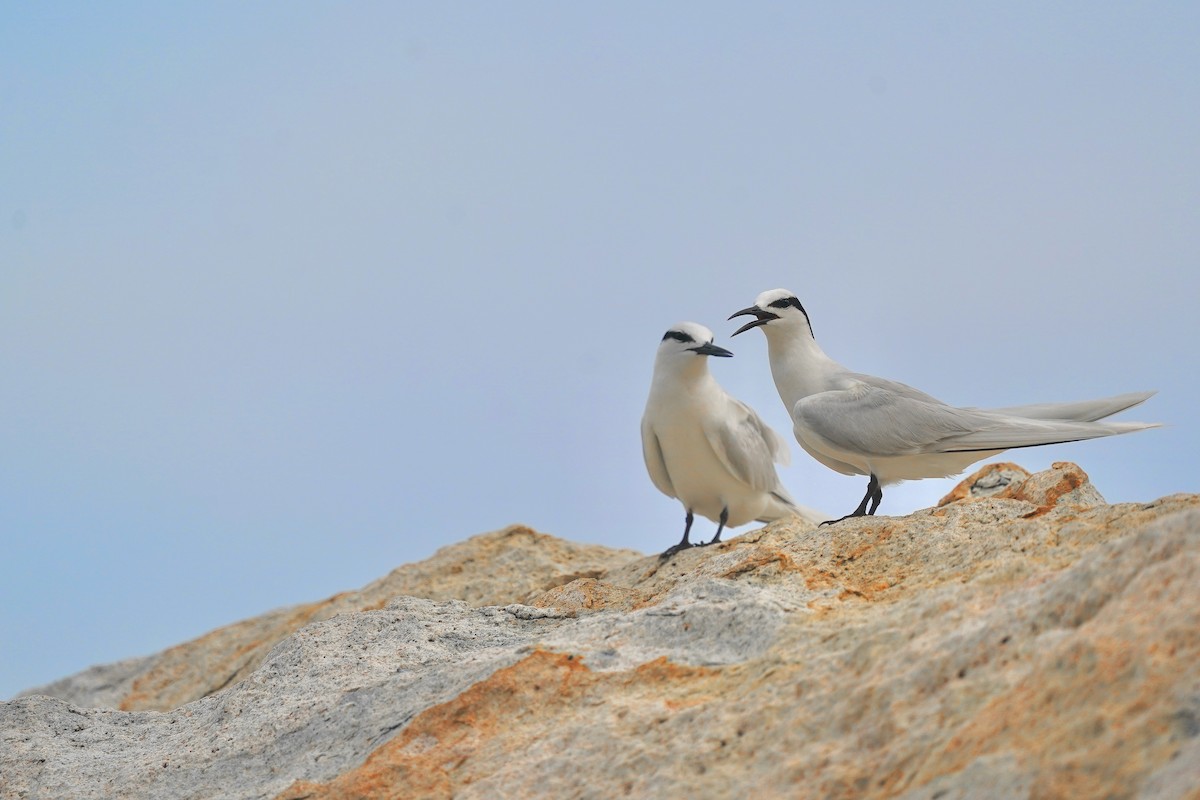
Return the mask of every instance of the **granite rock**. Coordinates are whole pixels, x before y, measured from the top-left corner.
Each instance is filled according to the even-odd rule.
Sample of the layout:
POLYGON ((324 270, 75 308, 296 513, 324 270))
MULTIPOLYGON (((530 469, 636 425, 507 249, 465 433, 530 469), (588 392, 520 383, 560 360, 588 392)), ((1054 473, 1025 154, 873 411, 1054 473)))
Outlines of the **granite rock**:
POLYGON ((635 551, 572 543, 516 525, 442 548, 426 561, 401 566, 360 590, 342 593, 321 601, 275 610, 213 631, 153 656, 105 665, 23 693, 57 696, 81 706, 102 706, 130 710, 169 710, 233 685, 249 676, 277 643, 305 625, 343 613, 381 608, 393 597, 415 596, 439 600, 459 599, 476 606, 499 605, 525 600, 561 584, 600 573, 639 555, 635 551))
POLYGON ((346 596, 226 628, 267 649, 239 667, 232 633, 198 638, 154 683, 159 712, 85 706, 123 704, 163 656, 84 673, 0 706, 0 798, 475 798, 746 797, 883 798, 1200 798, 1200 496, 1179 494, 1148 503, 1107 504, 1075 464, 1059 464, 1033 476, 1013 465, 985 466, 935 507, 901 518, 862 518, 819 529, 792 519, 668 559, 584 548, 520 528, 477 537, 346 596))

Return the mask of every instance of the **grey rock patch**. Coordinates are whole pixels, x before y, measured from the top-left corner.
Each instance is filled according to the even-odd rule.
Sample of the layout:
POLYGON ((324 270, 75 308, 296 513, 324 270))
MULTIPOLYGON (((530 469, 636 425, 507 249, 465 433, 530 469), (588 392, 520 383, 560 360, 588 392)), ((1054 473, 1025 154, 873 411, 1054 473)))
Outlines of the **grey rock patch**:
POLYGON ((503 611, 518 619, 526 620, 547 619, 561 619, 568 618, 575 615, 552 608, 543 608, 520 604, 512 604, 503 607, 503 611))
POLYGON ((774 598, 770 590, 744 584, 702 579, 696 583, 679 586, 670 592, 660 604, 624 614, 598 614, 577 620, 573 626, 557 629, 556 635, 542 640, 547 649, 580 654, 590 668, 602 671, 626 670, 663 656, 676 663, 692 666, 711 666, 737 663, 758 657, 773 645, 783 624, 785 606, 774 598))
POLYGON ((1032 796, 1035 773, 1031 770, 1024 768, 1012 753, 979 757, 960 772, 940 776, 924 786, 915 788, 896 796, 895 800, 982 800, 1026 800, 1032 796))
POLYGON ((971 497, 983 497, 996 494, 1012 483, 1023 481, 1027 476, 1026 472, 1012 469, 997 469, 982 476, 969 487, 971 497))
POLYGON ((153 655, 93 666, 75 675, 23 691, 13 699, 37 695, 45 695, 60 698, 74 705, 92 705, 115 708, 129 692, 134 681, 153 660, 153 655))
POLYGON ((450 699, 502 667, 519 660, 518 650, 538 633, 529 624, 491 610, 473 610, 463 602, 401 598, 380 611, 342 615, 307 626, 276 647, 251 677, 224 692, 169 712, 125 712, 72 706, 64 701, 40 696, 0 704, 0 769, 5 775, 2 798, 107 798, 115 796, 156 798, 273 797, 298 777, 324 781, 353 766, 423 709, 450 699))
POLYGON ((1136 796, 1141 800, 1176 800, 1193 797, 1200 786, 1200 739, 1193 738, 1182 742, 1167 763, 1151 774, 1136 796))

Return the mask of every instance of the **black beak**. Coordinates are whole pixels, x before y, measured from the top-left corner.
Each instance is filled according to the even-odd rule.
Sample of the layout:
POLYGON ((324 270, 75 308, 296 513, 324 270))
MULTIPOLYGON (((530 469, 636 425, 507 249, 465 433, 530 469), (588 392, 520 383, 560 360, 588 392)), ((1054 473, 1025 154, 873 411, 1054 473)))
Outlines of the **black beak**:
POLYGON ((702 355, 722 357, 729 357, 734 356, 732 352, 726 349, 711 343, 707 343, 690 349, 698 354, 702 355))
POLYGON ((756 306, 743 309, 731 315, 728 319, 732 320, 737 317, 751 315, 756 317, 756 319, 744 325, 731 335, 734 336, 756 327, 763 325, 772 320, 780 318, 775 314, 761 309, 756 306))

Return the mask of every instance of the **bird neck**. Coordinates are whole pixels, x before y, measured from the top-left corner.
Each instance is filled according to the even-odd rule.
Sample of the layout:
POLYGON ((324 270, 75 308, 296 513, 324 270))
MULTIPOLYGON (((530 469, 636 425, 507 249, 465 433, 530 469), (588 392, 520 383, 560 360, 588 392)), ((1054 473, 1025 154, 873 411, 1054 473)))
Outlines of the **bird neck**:
POLYGON ((661 391, 669 391, 682 389, 688 392, 694 392, 698 387, 702 387, 713 382, 712 376, 708 368, 707 359, 702 357, 691 357, 682 362, 668 365, 663 369, 655 370, 653 385, 661 391))
POLYGON ((769 326, 766 330, 770 363, 773 377, 779 394, 790 416, 795 403, 804 398, 827 389, 826 378, 836 363, 825 354, 808 330, 800 331, 771 331, 769 326))

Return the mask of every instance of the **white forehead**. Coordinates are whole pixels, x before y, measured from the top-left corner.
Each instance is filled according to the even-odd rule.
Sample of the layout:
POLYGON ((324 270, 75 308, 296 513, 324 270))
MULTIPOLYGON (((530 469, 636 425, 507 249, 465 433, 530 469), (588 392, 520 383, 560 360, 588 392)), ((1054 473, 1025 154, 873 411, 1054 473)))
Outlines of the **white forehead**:
POLYGON ((690 339, 697 345, 708 343, 712 341, 714 337, 712 331, 706 327, 697 323, 684 321, 671 326, 664 335, 662 342, 665 345, 669 343, 690 344, 683 339, 690 339))
POLYGON ((779 288, 766 291, 757 296, 755 302, 755 306, 759 308, 765 308, 771 303, 783 299, 796 296, 794 292, 786 289, 779 288))
POLYGON ((678 322, 670 329, 689 334, 699 342, 702 343, 710 341, 714 338, 713 332, 706 327, 698 323, 692 322, 678 322))

